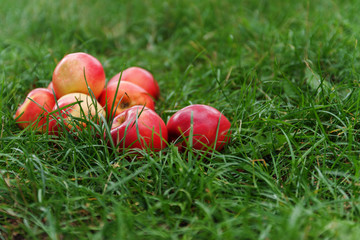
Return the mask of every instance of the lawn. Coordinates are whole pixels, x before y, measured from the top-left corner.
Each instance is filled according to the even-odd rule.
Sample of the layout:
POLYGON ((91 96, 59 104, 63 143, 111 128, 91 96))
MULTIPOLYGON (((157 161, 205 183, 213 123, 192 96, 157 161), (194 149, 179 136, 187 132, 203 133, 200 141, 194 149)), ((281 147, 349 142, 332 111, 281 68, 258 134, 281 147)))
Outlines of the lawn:
POLYGON ((358 43, 360 32, 360 0, 315 0, 309 1, 257 0, 175 0, 89 1, 73 0, 2 0, 0 12, 0 239, 343 239, 357 239, 360 235, 360 123, 360 53, 358 43), (166 123, 174 112, 191 104, 206 104, 216 108, 229 118, 232 124, 231 142, 220 152, 205 154, 190 150, 180 153, 172 143, 163 151, 136 157, 112 151, 95 131, 85 131, 76 137, 66 134, 58 138, 18 128, 13 117, 17 108, 31 88, 48 86, 55 66, 65 55, 74 52, 86 52, 98 58, 104 66, 107 80, 120 71, 131 66, 140 66, 152 72, 161 89, 161 98, 156 104, 156 111, 166 123))

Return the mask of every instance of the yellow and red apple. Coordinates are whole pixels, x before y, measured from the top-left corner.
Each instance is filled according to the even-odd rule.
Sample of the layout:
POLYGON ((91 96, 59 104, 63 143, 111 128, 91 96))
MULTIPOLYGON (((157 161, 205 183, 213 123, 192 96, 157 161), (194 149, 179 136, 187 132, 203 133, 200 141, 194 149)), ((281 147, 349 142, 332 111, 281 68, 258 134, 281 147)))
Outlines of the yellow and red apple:
POLYGON ((58 98, 70 93, 82 93, 90 95, 88 87, 90 88, 96 98, 99 97, 105 85, 106 78, 105 77, 105 73, 102 65, 99 60, 92 56, 86 53, 78 52, 66 55, 57 65, 53 73, 52 82, 55 93, 58 98))
POLYGON ((52 110, 52 118, 49 125, 49 134, 59 135, 59 132, 61 132, 61 122, 63 122, 66 129, 69 131, 81 130, 86 127, 89 121, 98 121, 100 115, 106 116, 106 113, 101 105, 97 101, 97 100, 90 97, 89 95, 81 93, 71 93, 66 95, 65 95, 58 100, 52 110))
POLYGON ((104 107, 109 117, 114 117, 118 115, 127 109, 133 106, 138 105, 143 105, 153 110, 155 109, 155 105, 153 100, 151 96, 142 88, 137 85, 130 82, 124 81, 120 81, 120 83, 116 82, 109 83, 102 93, 99 99, 100 104, 104 107))
POLYGON ((25 100, 19 107, 16 112, 14 117, 19 127, 23 129, 29 126, 33 127, 36 131, 45 132, 47 127, 47 115, 51 111, 55 104, 55 99, 53 93, 49 90, 45 88, 36 88, 31 91, 27 96, 25 100))
POLYGON ((51 81, 47 87, 47 89, 50 89, 48 90, 53 91, 53 84, 51 81))

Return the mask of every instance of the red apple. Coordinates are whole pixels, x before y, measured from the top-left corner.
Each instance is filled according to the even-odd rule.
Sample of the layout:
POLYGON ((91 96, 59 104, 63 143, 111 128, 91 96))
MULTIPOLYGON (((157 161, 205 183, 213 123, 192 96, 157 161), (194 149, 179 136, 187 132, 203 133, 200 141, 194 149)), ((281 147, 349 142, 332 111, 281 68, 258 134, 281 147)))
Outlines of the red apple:
POLYGON ((52 81, 54 90, 57 97, 58 98, 70 93, 82 93, 90 95, 87 84, 97 99, 99 97, 105 85, 105 73, 102 64, 94 57, 88 54, 79 52, 66 55, 57 65, 53 73, 52 81), (86 75, 86 81, 84 80, 86 75))
POLYGON ((16 121, 20 128, 24 129, 30 125, 36 130, 42 132, 46 131, 46 127, 47 119, 48 112, 50 112, 55 104, 55 99, 52 92, 45 88, 36 88, 29 93, 26 98, 22 105, 20 105, 16 112, 14 117, 16 121))
POLYGON ((231 124, 225 116, 215 108, 205 105, 190 105, 176 112, 169 120, 167 124, 167 127, 169 135, 169 141, 178 142, 178 146, 182 149, 182 147, 186 147, 190 142, 189 136, 192 130, 193 139, 192 148, 199 150, 207 150, 211 151, 215 148, 219 152, 230 139, 230 130, 231 124), (193 124, 191 127, 191 120, 193 124))
POLYGON ((159 151, 167 146, 168 135, 165 123, 158 114, 154 111, 148 108, 141 106, 133 106, 120 114, 115 118, 111 127, 111 137, 115 144, 121 149, 145 149, 149 148, 154 151, 159 151))
POLYGON ((104 107, 109 117, 114 117, 118 115, 122 112, 131 107, 137 105, 144 105, 149 108, 153 110, 155 109, 155 105, 153 100, 145 90, 133 83, 124 81, 120 81, 119 87, 117 82, 113 82, 107 85, 107 86, 103 91, 99 99, 100 104, 104 107))
POLYGON ((53 84, 51 81, 47 87, 47 89, 50 89, 48 90, 53 91, 53 84))
POLYGON ((49 134, 53 134, 58 135, 59 131, 61 127, 60 123, 62 120, 67 130, 75 131, 75 128, 79 130, 86 127, 88 121, 93 121, 98 119, 101 113, 105 118, 106 114, 102 107, 97 101, 96 99, 93 99, 88 95, 81 93, 72 93, 65 95, 59 99, 52 110, 52 119, 49 125, 49 134))
POLYGON ((120 72, 110 79, 109 83, 112 82, 117 82, 121 75, 121 81, 128 81, 133 83, 143 88, 144 89, 156 100, 159 98, 160 94, 160 90, 157 82, 154 78, 152 74, 148 71, 142 68, 138 67, 130 67, 122 72, 122 75, 121 72, 120 72))

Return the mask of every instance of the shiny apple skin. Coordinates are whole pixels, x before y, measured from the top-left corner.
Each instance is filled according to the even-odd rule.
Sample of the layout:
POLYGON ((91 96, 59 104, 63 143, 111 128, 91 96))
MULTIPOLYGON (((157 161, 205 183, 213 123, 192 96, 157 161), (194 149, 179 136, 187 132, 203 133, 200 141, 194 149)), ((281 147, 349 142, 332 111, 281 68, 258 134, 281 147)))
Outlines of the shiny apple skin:
POLYGON ((151 73, 148 71, 142 68, 138 67, 131 67, 124 70, 121 74, 121 72, 112 77, 109 82, 118 82, 118 81, 121 75, 121 81, 126 81, 131 82, 141 87, 151 95, 155 100, 159 99, 160 93, 160 91, 158 83, 151 73))
POLYGON ((213 107, 207 105, 195 104, 186 107, 176 112, 168 121, 167 126, 169 137, 169 142, 176 142, 180 150, 184 149, 190 141, 189 137, 191 130, 191 118, 193 118, 193 149, 208 151, 212 152, 214 148, 218 151, 222 150, 224 146, 230 139, 230 132, 231 124, 227 118, 223 114, 213 107))
POLYGON ((124 149, 150 149, 153 151, 159 151, 163 149, 167 146, 168 135, 165 123, 158 114, 154 111, 148 108, 141 106, 133 106, 114 118, 110 133, 114 144, 118 146, 119 150, 124 149))
POLYGON ((133 106, 138 105, 143 105, 150 109, 155 110, 155 104, 153 100, 145 90, 133 83, 124 81, 120 81, 119 86, 118 86, 118 82, 109 83, 102 93, 99 99, 100 104, 104 107, 107 113, 109 118, 114 117, 133 106), (113 109, 113 112, 110 110, 113 109))
POLYGON ((53 93, 49 90, 45 88, 36 88, 29 92, 24 102, 20 105, 15 114, 14 119, 19 118, 15 121, 22 130, 30 125, 37 131, 41 132, 45 132, 47 127, 46 125, 47 121, 48 112, 52 112, 51 111, 55 104, 55 99, 53 93))
POLYGON ((49 125, 49 134, 55 135, 59 135, 61 131, 61 127, 60 122, 63 121, 66 128, 69 131, 81 130, 81 129, 86 127, 86 121, 90 121, 99 120, 100 115, 106 117, 106 113, 101 105, 97 101, 96 99, 92 99, 89 95, 81 93, 70 93, 60 98, 55 105, 52 110, 52 118, 49 125), (76 125, 73 121, 73 117, 74 118, 84 119, 84 122, 79 122, 76 125))
POLYGON ((53 73, 52 81, 53 85, 53 88, 58 99, 67 94, 72 93, 82 93, 90 95, 87 85, 87 83, 96 98, 98 98, 103 90, 105 85, 106 79, 105 73, 102 65, 99 60, 92 56, 86 53, 78 52, 66 55, 57 65, 53 73), (84 72, 85 71, 86 80, 85 82, 84 72))
POLYGON ((47 87, 48 90, 53 91, 53 84, 51 81, 47 87))

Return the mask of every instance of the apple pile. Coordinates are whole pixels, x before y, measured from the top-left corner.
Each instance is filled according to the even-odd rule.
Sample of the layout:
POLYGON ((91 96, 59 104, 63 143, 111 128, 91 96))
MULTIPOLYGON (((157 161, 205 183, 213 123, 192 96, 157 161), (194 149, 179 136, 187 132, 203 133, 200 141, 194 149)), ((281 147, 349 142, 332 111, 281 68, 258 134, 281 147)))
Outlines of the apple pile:
POLYGON ((89 54, 79 52, 66 55, 57 65, 53 73, 52 80, 47 88, 37 88, 32 90, 17 110, 14 117, 15 121, 21 129, 32 129, 39 132, 58 136, 67 131, 74 134, 91 126, 91 122, 99 123, 101 118, 111 123, 110 136, 104 135, 105 139, 112 140, 118 150, 133 149, 149 149, 153 151, 161 151, 172 141, 180 151, 190 146, 194 149, 206 151, 221 150, 229 140, 231 123, 221 112, 210 106, 197 104, 188 106, 178 111, 169 119, 167 125, 155 111, 155 104, 160 95, 159 85, 151 73, 141 67, 131 67, 115 75, 106 83, 105 71, 99 60, 89 54))

